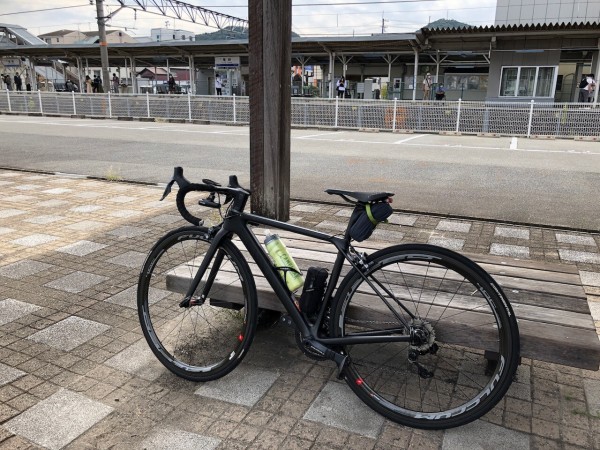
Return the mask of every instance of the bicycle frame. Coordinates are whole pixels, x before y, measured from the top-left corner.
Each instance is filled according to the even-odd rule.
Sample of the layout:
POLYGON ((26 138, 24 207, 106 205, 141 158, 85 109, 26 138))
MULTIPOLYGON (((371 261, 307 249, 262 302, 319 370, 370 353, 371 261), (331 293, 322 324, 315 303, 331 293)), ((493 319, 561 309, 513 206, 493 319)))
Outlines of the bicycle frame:
MULTIPOLYGON (((340 277, 342 267, 345 260, 349 261, 352 267, 359 268, 349 255, 350 241, 348 230, 342 238, 249 213, 235 213, 226 217, 211 242, 210 246, 186 295, 186 299, 191 299, 213 258, 217 258, 205 287, 202 298, 206 297, 222 259, 216 252, 223 240, 232 239, 233 235, 237 235, 263 274, 284 307, 292 321, 300 332, 303 339, 322 352, 330 359, 338 360, 334 357, 339 354, 331 349, 332 346, 338 346, 387 342, 411 342, 411 335, 392 334, 399 329, 387 330, 381 332, 335 338, 318 336, 318 331, 340 277), (255 235, 249 228, 250 225, 262 225, 325 241, 335 246, 338 251, 322 304, 315 322, 312 326, 297 308, 287 287, 255 235)), ((408 330, 409 326, 401 316, 396 314, 403 325, 402 329, 408 330)), ((364 279, 373 287, 372 282, 363 274, 364 279)), ((404 307, 398 300, 399 306, 404 307)))

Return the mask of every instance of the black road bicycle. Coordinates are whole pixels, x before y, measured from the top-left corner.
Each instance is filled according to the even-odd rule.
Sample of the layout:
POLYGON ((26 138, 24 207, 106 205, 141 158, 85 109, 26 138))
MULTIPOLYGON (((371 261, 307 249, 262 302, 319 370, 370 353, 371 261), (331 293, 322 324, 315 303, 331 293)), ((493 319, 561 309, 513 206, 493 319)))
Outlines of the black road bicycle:
POLYGON ((365 404, 391 420, 408 426, 429 429, 443 429, 462 425, 477 419, 493 408, 508 390, 518 366, 520 346, 517 322, 508 300, 492 277, 468 258, 444 248, 422 244, 394 245, 370 254, 358 252, 352 244, 351 227, 371 207, 387 201, 394 194, 341 191, 326 191, 353 203, 354 210, 343 238, 244 212, 250 192, 239 185, 235 176, 230 177, 227 188, 205 178, 201 184, 191 183, 184 178, 182 169, 178 167, 163 196, 167 197, 175 181, 179 186, 176 202, 180 214, 193 225, 172 231, 159 240, 150 251, 140 275, 137 295, 139 319, 147 342, 158 359, 174 374, 193 381, 210 381, 226 375, 242 361, 253 341, 259 316, 255 280, 243 252, 252 259, 285 309, 287 321, 294 325, 298 347, 310 358, 334 360, 339 375, 365 404), (256 226, 283 230, 331 244, 338 250, 323 296, 316 311, 310 314, 300 308, 281 275, 292 268, 275 267, 252 230, 256 226), (200 205, 219 209, 223 222, 209 228, 203 226, 203 220, 191 214, 185 202, 186 195, 195 190, 209 195, 199 201, 200 205))

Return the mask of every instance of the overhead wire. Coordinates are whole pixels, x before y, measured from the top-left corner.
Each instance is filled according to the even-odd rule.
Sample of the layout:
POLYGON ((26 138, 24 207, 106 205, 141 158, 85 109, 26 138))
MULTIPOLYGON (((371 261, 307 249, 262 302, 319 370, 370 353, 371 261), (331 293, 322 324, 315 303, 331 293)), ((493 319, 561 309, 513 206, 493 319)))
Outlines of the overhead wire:
POLYGON ((27 14, 31 13, 42 12, 58 10, 75 8, 87 6, 89 7, 90 5, 88 2, 87 4, 70 6, 63 7, 43 8, 45 9, 29 10, 22 11, 7 13, 0 13, 0 16, 7 16, 12 15, 27 14))
MULTIPOLYGON (((377 15, 386 14, 384 16, 393 18, 395 16, 404 15, 408 12, 415 12, 423 13, 441 11, 454 12, 481 9, 491 9, 495 6, 486 6, 468 7, 461 8, 428 8, 416 10, 412 9, 408 11, 365 11, 355 12, 345 11, 341 13, 327 12, 318 16, 334 16, 332 15, 354 16, 359 14, 363 16, 368 15, 377 15)), ((311 6, 346 7, 357 5, 372 5, 387 4, 392 5, 399 4, 414 4, 428 2, 438 2, 441 0, 378 0, 374 1, 346 1, 334 3, 330 2, 326 3, 318 2, 293 3, 292 6, 305 7, 311 6)), ((296 33, 310 36, 310 30, 320 29, 327 30, 335 29, 342 30, 368 30, 369 26, 364 24, 353 26, 349 25, 340 27, 314 26, 303 26, 299 24, 292 23, 292 27, 296 33)), ((20 11, 8 13, 1 13, 0 16, 15 15, 84 7, 90 4, 83 4, 64 7, 56 7, 33 10, 20 11)), ((386 28, 397 30, 418 25, 418 21, 396 20, 393 19, 386 24, 386 28)), ((208 8, 210 7, 219 8, 248 8, 247 2, 245 5, 207 5, 202 7, 208 8)), ((490 21, 463 19, 468 21, 472 24, 482 24, 490 21)), ((314 16, 314 14, 294 14, 293 17, 301 17, 314 16)), ((379 24, 375 22, 371 28, 377 29, 379 24)), ((151 17, 143 20, 152 21, 151 17)), ((137 13, 137 8, 133 10, 137 13)))

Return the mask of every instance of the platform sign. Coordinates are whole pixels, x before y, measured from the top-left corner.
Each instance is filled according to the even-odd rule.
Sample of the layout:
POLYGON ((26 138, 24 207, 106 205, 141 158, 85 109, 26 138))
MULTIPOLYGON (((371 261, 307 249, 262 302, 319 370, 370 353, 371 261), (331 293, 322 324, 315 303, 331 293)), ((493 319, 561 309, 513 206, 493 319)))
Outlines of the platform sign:
POLYGON ((226 57, 215 57, 215 69, 235 69, 240 67, 240 56, 228 56, 226 57))
POLYGON ((21 64, 20 58, 8 57, 2 57, 1 60, 3 66, 6 67, 19 67, 21 64))

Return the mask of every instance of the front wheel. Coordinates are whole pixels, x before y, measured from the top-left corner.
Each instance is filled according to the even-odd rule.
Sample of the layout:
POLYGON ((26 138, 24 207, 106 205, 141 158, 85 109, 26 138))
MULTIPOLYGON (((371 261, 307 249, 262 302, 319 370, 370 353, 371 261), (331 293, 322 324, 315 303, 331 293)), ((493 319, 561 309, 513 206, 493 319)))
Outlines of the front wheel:
POLYGON ((212 271, 215 276, 206 299, 191 306, 180 306, 210 244, 205 227, 188 227, 173 231, 159 240, 148 255, 139 278, 137 307, 140 323, 145 337, 151 349, 160 361, 170 370, 181 377, 195 381, 208 381, 224 376, 236 367, 246 354, 254 336, 257 318, 257 302, 254 281, 247 263, 238 249, 231 241, 223 241, 194 293, 194 297, 199 298, 212 271))
POLYGON ((353 269, 344 279, 334 302, 330 329, 335 337, 358 335, 412 336, 410 342, 390 341, 344 347, 351 360, 344 373, 346 382, 367 405, 393 421, 412 427, 431 429, 449 428, 462 425, 477 419, 493 408, 508 390, 518 365, 519 355, 519 333, 514 313, 500 288, 486 272, 470 260, 450 250, 428 245, 413 244, 395 246, 377 252, 369 257, 369 269, 362 275, 353 269))

